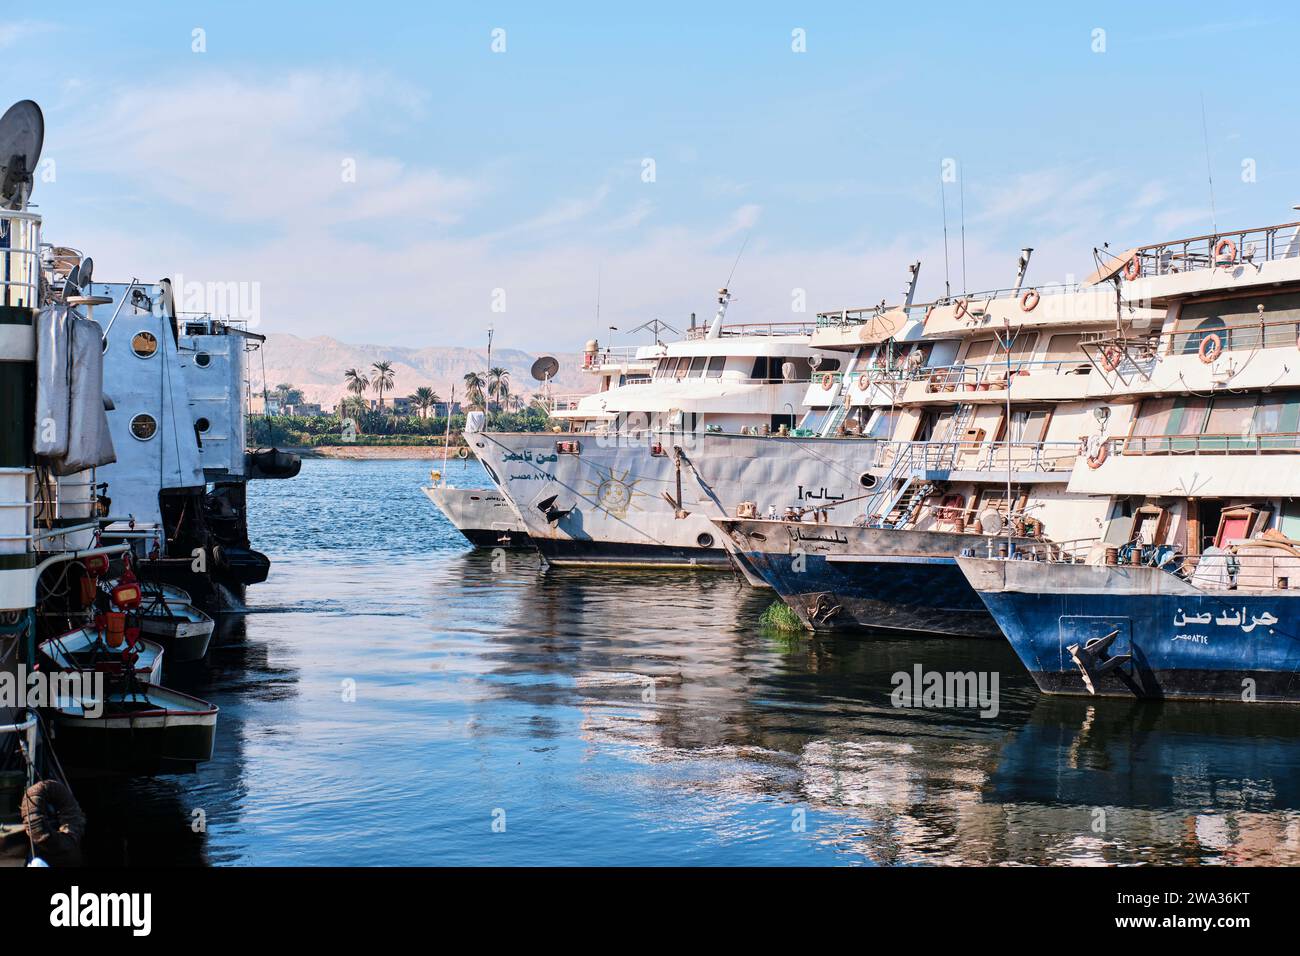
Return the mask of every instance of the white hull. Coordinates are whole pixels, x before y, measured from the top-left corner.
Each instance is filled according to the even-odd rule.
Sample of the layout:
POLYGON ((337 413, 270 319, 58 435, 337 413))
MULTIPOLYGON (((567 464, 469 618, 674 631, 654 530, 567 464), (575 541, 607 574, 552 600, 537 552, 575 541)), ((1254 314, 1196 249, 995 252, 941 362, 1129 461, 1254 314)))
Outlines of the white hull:
POLYGON ((483 546, 511 543, 512 538, 520 538, 527 533, 524 525, 506 497, 496 489, 462 489, 445 486, 432 486, 421 489, 445 517, 473 544, 483 546))
POLYGON ((781 514, 789 507, 812 509, 827 507, 832 520, 849 521, 861 511, 860 502, 835 503, 864 496, 863 476, 873 460, 875 442, 857 439, 789 438, 666 432, 635 439, 597 434, 479 433, 470 436, 471 444, 492 477, 512 501, 533 542, 551 563, 729 567, 730 563, 713 518, 734 517, 741 501, 754 502, 764 516, 772 506, 781 514), (672 450, 679 445, 685 454, 680 470, 683 519, 664 495, 677 496, 678 471, 672 450), (558 444, 579 442, 579 454, 556 454, 558 444), (553 496, 550 518, 538 505, 553 496), (651 454, 657 443, 665 454, 651 454))

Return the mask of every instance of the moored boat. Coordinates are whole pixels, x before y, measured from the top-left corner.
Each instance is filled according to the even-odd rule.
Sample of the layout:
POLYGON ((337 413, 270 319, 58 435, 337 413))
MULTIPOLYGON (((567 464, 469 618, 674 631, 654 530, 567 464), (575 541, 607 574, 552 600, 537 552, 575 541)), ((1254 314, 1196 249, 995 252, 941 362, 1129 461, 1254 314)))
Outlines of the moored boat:
POLYGON ((186 600, 188 596, 182 589, 164 585, 151 590, 146 588, 140 610, 140 625, 142 632, 156 639, 166 651, 168 660, 173 663, 182 663, 200 660, 206 655, 215 627, 214 619, 186 600))
POLYGON ((92 624, 42 642, 38 648, 44 661, 56 669, 69 671, 78 670, 99 671, 115 674, 126 673, 128 666, 137 679, 153 683, 161 682, 164 652, 161 645, 152 641, 140 639, 130 646, 110 647, 102 630, 92 624))
POLYGON ((423 492, 435 506, 473 546, 485 548, 527 548, 531 544, 526 528, 502 493, 495 489, 473 488, 457 488, 435 481, 433 485, 421 487, 423 492))
POLYGON ((116 773, 148 775, 173 772, 188 772, 212 757, 218 709, 215 705, 180 692, 144 682, 131 681, 109 687, 101 698, 84 697, 54 709, 51 716, 62 762, 72 773, 116 773))

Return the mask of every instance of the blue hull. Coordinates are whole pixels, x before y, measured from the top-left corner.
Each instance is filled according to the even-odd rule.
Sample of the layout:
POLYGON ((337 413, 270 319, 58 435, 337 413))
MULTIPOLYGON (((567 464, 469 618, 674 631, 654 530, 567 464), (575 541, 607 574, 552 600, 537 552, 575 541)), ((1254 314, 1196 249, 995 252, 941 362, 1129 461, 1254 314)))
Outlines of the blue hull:
POLYGON ((745 556, 759 575, 772 586, 810 628, 817 630, 867 628, 945 636, 996 638, 1002 636, 986 608, 951 557, 889 556, 835 563, 816 553, 801 556, 759 551, 745 551, 745 556), (834 614, 823 619, 815 612, 820 602, 822 609, 839 608, 834 614), (795 570, 795 561, 802 562, 802 570, 795 570))
MULTIPOLYGON (((1080 567, 1047 571, 1039 588, 1027 586, 1034 569, 1010 569, 1021 578, 1012 587, 980 589, 982 599, 1039 687, 1047 693, 1154 698, 1181 698, 1300 702, 1300 592, 1201 591, 1183 585, 1181 591, 1168 585, 1153 568, 1109 573, 1109 587, 1082 587, 1097 580, 1099 569, 1080 567), (1087 652, 1088 642, 1111 640, 1094 659, 1087 652)), ((994 564, 975 560, 987 570, 994 564)))

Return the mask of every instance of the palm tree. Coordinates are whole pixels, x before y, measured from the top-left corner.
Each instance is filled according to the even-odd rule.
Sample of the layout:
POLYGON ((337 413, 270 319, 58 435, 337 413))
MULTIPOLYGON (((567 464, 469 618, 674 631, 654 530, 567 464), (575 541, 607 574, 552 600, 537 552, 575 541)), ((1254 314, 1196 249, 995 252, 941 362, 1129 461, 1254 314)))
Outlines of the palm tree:
POLYGON ((379 410, 383 411, 383 397, 385 390, 392 390, 394 383, 394 375, 391 363, 386 361, 372 363, 374 375, 371 381, 372 386, 379 394, 379 410))
POLYGON ((485 402, 484 390, 487 386, 487 382, 482 375, 476 372, 469 372, 464 375, 464 381, 466 389, 466 398, 470 408, 483 407, 485 402))
POLYGON ((487 374, 487 388, 489 396, 497 400, 497 407, 500 408, 508 398, 509 392, 509 371, 501 367, 492 367, 487 374))
POLYGON ((345 371, 344 378, 347 390, 359 399, 370 385, 369 379, 355 368, 350 368, 345 371))
POLYGON ((420 417, 426 418, 428 410, 438 403, 438 397, 431 387, 418 387, 409 398, 412 406, 420 412, 420 417))

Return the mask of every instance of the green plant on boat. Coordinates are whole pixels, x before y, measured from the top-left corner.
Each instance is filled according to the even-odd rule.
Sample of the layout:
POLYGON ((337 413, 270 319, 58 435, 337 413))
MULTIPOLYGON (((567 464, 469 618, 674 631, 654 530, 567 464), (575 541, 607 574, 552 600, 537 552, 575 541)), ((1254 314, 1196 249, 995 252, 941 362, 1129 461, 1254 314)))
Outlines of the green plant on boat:
POLYGON ((762 627, 786 633, 800 632, 804 629, 801 621, 792 609, 783 602, 778 600, 772 603, 760 616, 759 622, 762 627))

